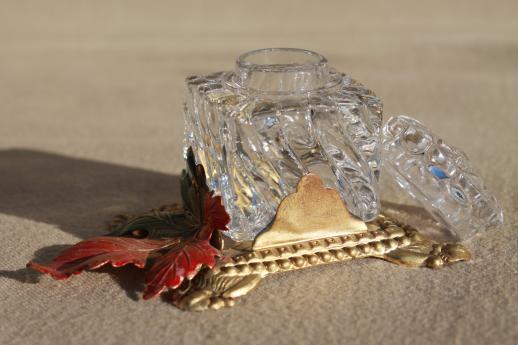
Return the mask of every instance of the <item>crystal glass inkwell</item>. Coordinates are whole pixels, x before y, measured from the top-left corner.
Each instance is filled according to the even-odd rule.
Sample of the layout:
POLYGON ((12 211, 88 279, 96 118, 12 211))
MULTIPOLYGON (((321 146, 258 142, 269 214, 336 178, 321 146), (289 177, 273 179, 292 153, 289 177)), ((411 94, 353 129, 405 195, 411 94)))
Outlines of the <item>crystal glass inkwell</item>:
POLYGON ((186 132, 186 146, 194 149, 196 160, 206 168, 209 186, 223 197, 225 207, 231 216, 229 235, 236 240, 251 240, 271 222, 282 199, 294 192, 301 177, 308 172, 321 176, 325 186, 337 189, 351 213, 366 221, 374 220, 381 211, 377 183, 380 166, 380 137, 382 118, 382 102, 372 91, 347 75, 330 68, 326 58, 314 52, 298 49, 262 49, 243 54, 237 60, 235 70, 187 78, 188 95, 185 112, 186 132))

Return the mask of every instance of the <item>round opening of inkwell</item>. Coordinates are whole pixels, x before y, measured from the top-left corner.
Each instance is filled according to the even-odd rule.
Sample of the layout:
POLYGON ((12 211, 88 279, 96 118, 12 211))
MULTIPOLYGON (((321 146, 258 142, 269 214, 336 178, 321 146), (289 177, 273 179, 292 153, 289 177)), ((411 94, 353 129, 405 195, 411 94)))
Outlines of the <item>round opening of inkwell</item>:
POLYGON ((268 48, 248 52, 240 56, 237 60, 236 76, 239 86, 251 90, 270 93, 291 93, 295 94, 308 92, 325 87, 329 80, 329 72, 326 58, 320 54, 307 50, 291 48, 268 48))

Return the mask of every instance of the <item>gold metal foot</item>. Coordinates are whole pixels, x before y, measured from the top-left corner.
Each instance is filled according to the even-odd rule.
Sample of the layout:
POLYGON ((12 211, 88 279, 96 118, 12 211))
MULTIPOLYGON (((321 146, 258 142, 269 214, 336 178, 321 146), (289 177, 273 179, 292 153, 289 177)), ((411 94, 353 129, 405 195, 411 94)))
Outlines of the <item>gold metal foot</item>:
POLYGON ((206 270, 202 272, 192 281, 191 288, 184 293, 175 297, 175 305, 181 309, 195 311, 203 311, 209 309, 215 310, 224 307, 229 307, 234 305, 236 299, 246 294, 258 286, 264 275, 251 273, 247 274, 240 274, 236 271, 223 269, 219 266, 211 270, 206 270))
POLYGON ((410 267, 417 267, 440 268, 461 261, 467 261, 471 259, 471 254, 464 246, 454 243, 438 243, 425 238, 416 232, 410 245, 399 248, 386 254, 380 258, 399 265, 410 267))

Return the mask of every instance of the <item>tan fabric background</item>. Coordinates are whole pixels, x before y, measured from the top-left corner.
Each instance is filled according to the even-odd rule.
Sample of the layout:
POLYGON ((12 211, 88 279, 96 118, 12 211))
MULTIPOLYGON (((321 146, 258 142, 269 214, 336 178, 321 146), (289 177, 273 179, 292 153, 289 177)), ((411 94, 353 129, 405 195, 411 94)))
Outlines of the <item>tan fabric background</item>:
MULTIPOLYGON (((518 168, 518 1, 330 1, 254 1, 170 2, 106 1, 47 1, 1 1, 0 8, 0 344, 9 344, 325 344, 518 344, 517 236, 518 168), (438 271, 404 269, 381 261, 367 260, 272 276, 233 309, 201 314, 181 312, 159 298, 145 302, 140 299, 139 270, 126 268, 119 273, 86 273, 61 283, 22 269, 31 258, 47 259, 77 240, 103 233, 103 222, 119 212, 141 210, 178 199, 177 177, 184 164, 181 159, 183 79, 185 75, 232 68, 235 57, 246 50, 275 46, 303 47, 326 54, 333 66, 349 73, 375 90, 385 101, 386 116, 403 113, 417 117, 451 143, 465 149, 505 208, 506 225, 465 243, 475 254, 474 261, 438 271)), ((437 230, 426 214, 391 185, 385 176, 383 190, 387 210, 397 208, 401 216, 429 232, 437 230)))

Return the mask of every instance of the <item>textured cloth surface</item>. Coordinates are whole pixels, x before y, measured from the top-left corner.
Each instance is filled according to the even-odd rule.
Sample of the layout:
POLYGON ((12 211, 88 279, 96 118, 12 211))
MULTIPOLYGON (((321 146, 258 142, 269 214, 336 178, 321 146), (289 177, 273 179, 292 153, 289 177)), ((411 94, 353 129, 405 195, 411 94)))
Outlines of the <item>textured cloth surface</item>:
MULTIPOLYGON (((227 1, 196 3, 117 1, 1 1, 0 12, 0 344, 12 344, 253 344, 518 344, 517 232, 518 172, 518 1, 391 1, 333 2, 227 1), (474 253, 473 261, 440 270, 406 269, 378 260, 361 260, 271 276, 232 309, 202 313, 181 312, 160 298, 141 301, 142 274, 134 268, 85 273, 60 283, 22 268, 31 259, 47 260, 66 246, 88 237, 103 234, 104 222, 119 212, 136 212, 179 199, 178 178, 181 168, 183 78, 189 74, 231 69, 236 56, 251 49, 274 46, 302 47, 327 55, 331 65, 370 86, 385 102, 385 118, 401 113, 416 117, 450 143, 464 149, 505 208, 505 227, 488 232, 465 243, 474 253)), ((442 237, 428 215, 404 195, 384 175, 382 185, 385 208, 427 232, 442 237)))

